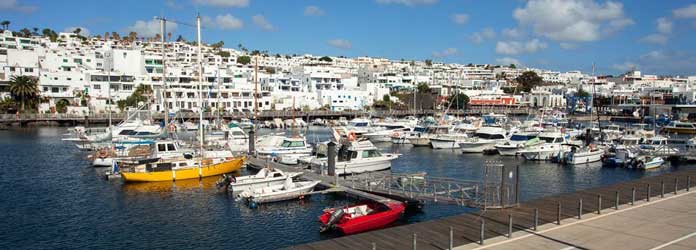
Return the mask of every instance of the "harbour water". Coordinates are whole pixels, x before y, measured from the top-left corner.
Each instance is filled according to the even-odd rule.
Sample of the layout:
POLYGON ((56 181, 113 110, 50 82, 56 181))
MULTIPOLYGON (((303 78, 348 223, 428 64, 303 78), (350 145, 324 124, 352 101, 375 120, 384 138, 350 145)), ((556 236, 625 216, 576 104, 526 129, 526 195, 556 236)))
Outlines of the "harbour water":
MULTIPOLYGON (((198 180, 160 183, 124 184, 119 180, 107 181, 103 178, 104 169, 95 169, 84 159, 85 155, 71 143, 60 141, 67 128, 33 128, 4 131, 0 131, 0 151, 3 155, 0 165, 0 247, 4 249, 52 249, 79 248, 102 249, 138 248, 217 249, 275 249, 324 239, 336 236, 319 234, 317 218, 323 208, 349 204, 352 200, 332 195, 315 195, 305 200, 274 203, 251 209, 214 189, 215 177, 198 180)), ((520 165, 521 199, 527 200, 552 194, 594 187, 686 168, 693 169, 693 165, 666 165, 656 170, 642 171, 603 167, 599 164, 570 167, 547 163, 529 163, 520 158, 461 153, 457 150, 442 150, 385 144, 377 145, 385 151, 404 154, 393 165, 392 171, 408 173, 424 171, 430 176, 445 177, 469 180, 479 180, 486 160, 499 160, 508 166, 520 165)), ((422 212, 408 215, 400 220, 399 224, 418 222, 474 210, 454 205, 427 204, 422 212)), ((326 128, 312 128, 308 134, 309 141, 320 140, 329 136, 326 128)))

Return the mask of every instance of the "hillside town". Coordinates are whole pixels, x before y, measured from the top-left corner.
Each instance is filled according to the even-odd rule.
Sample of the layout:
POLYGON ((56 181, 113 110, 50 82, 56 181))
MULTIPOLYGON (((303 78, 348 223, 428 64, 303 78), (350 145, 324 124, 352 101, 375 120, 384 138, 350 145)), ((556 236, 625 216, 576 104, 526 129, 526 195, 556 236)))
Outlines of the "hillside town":
POLYGON ((353 110, 367 110, 372 108, 433 109, 445 109, 447 97, 457 94, 467 95, 469 106, 494 105, 511 105, 537 108, 566 109, 572 96, 590 95, 608 100, 612 104, 691 104, 696 98, 696 76, 663 76, 644 74, 635 69, 619 76, 595 75, 591 72, 570 71, 566 72, 506 65, 441 63, 430 60, 417 61, 364 57, 352 58, 310 55, 283 55, 248 49, 240 43, 236 48, 226 47, 223 41, 202 46, 202 63, 198 62, 198 48, 196 42, 188 42, 180 36, 174 41, 171 33, 166 34, 166 41, 159 33, 156 37, 144 38, 133 32, 123 37, 115 32, 90 37, 80 36, 80 30, 57 33, 47 28, 40 34, 26 29, 16 32, 6 29, 0 33, 0 96, 4 113, 21 112, 88 114, 124 111, 142 101, 149 102, 152 112, 196 112, 200 110, 198 99, 200 92, 206 110, 215 109, 226 112, 252 112, 254 100, 258 101, 258 110, 321 109, 334 111, 353 110), (12 85, 18 80, 36 79, 37 91, 15 91, 12 85), (412 99, 411 94, 416 88, 419 93, 425 92, 430 97, 417 101, 412 99), (139 88, 150 94, 145 98, 128 98, 140 93, 139 88), (521 76, 530 71, 531 83, 521 82, 521 76), (198 79, 198 72, 202 66, 203 79, 198 79))

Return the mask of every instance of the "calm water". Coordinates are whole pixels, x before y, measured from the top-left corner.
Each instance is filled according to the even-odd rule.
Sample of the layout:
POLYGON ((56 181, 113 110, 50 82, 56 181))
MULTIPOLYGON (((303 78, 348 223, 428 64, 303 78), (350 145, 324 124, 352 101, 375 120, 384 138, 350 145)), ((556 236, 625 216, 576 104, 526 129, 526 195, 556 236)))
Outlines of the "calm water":
MULTIPOLYGON (((66 128, 40 128, 22 130, 0 131, 0 229, 0 249, 41 249, 74 248, 108 249, 121 248, 161 248, 196 249, 204 248, 247 249, 274 249, 334 237, 318 234, 317 217, 323 208, 345 205, 352 201, 340 197, 316 195, 304 201, 292 201, 265 205, 252 210, 213 189, 216 178, 168 183, 123 184, 119 181, 105 181, 102 174, 105 170, 90 167, 85 155, 69 143, 60 140, 66 128)), ((521 198, 528 199, 618 182, 693 166, 666 166, 658 170, 646 172, 596 166, 564 167, 553 164, 526 163, 520 158, 502 158, 497 156, 465 155, 452 150, 437 150, 385 144, 379 146, 386 151, 403 153, 402 157, 394 161, 393 172, 409 172, 426 171, 431 176, 442 176, 479 181, 484 161, 498 159, 510 166, 521 164, 521 198)), ((423 212, 404 218, 398 223, 410 223, 462 213, 470 209, 449 205, 426 205, 423 212)), ((308 133, 309 141, 318 140, 328 137, 325 129, 314 129, 308 133)))

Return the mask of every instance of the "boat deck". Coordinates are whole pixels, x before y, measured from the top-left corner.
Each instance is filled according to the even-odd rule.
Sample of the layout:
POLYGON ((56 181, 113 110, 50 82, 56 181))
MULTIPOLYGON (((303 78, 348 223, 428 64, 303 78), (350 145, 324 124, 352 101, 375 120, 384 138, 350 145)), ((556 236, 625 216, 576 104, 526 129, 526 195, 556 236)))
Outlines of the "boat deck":
MULTIPOLYGON (((414 241, 418 249, 450 249, 450 244, 460 249, 471 249, 494 244, 505 240, 511 230, 513 238, 523 234, 537 234, 537 230, 563 226, 570 223, 588 221, 602 213, 611 218, 615 214, 605 214, 624 210, 660 200, 688 190, 693 191, 693 183, 696 178, 696 170, 683 170, 656 176, 643 178, 607 186, 550 196, 525 202, 514 208, 482 211, 442 218, 434 220, 379 230, 294 246, 290 249, 304 250, 319 249, 417 249, 413 246, 414 241), (511 217, 512 224, 508 223, 511 217)), ((692 209, 696 207, 691 203, 692 209)))

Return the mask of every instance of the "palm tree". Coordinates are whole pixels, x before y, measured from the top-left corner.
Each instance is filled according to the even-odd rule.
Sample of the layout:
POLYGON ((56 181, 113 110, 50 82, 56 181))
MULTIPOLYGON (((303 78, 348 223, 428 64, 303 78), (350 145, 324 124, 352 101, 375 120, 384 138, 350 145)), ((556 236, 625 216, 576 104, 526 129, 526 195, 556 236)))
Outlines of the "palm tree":
POLYGON ((9 26, 11 22, 7 20, 3 20, 5 21, 0 22, 0 25, 2 25, 3 29, 7 30, 8 28, 9 30, 9 26))
POLYGON ((21 110, 24 111, 25 107, 25 103, 27 98, 32 98, 38 96, 39 92, 38 85, 38 79, 34 77, 30 76, 13 76, 11 79, 9 88, 11 93, 16 96, 20 98, 21 102, 21 110))

